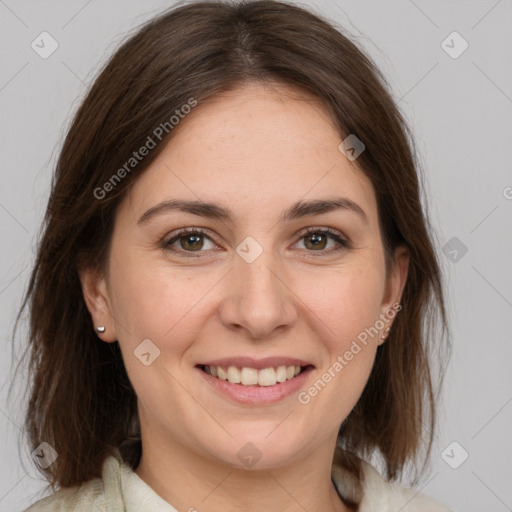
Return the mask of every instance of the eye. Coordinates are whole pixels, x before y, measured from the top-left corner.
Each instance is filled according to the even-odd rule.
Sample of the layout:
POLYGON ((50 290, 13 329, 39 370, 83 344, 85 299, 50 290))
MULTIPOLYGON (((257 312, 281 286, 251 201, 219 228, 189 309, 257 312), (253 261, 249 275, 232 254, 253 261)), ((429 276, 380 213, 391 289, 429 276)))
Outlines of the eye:
MULTIPOLYGON (((198 228, 185 228, 178 231, 172 238, 163 241, 163 248, 176 252, 201 252, 204 247, 204 238, 205 238, 211 241, 210 237, 207 236, 206 232, 198 228), (173 247, 177 242, 180 247, 173 247)), ((186 255, 189 256, 195 257, 192 255, 186 255)))
POLYGON ((313 249, 308 252, 320 252, 320 255, 326 255, 343 250, 347 250, 351 248, 351 246, 349 242, 341 236, 341 234, 328 228, 309 228, 301 234, 300 240, 303 240, 306 250, 313 249), (329 250, 324 250, 328 244, 329 239, 335 242, 334 243, 329 250))
MULTIPOLYGON (((213 249, 216 245, 204 230, 197 228, 183 228, 176 233, 171 238, 162 240, 162 248, 176 253, 180 253, 186 257, 200 257, 200 254, 195 255, 191 253, 197 253, 204 252, 204 249, 213 249), (210 247, 205 246, 205 239, 209 241, 212 246, 210 247)), ((319 256, 326 255, 343 250, 347 250, 351 248, 349 241, 343 238, 341 234, 328 228, 309 228, 300 235, 300 241, 304 241, 305 250, 308 252, 317 252, 319 256), (329 240, 333 241, 334 246, 325 251, 329 240)))

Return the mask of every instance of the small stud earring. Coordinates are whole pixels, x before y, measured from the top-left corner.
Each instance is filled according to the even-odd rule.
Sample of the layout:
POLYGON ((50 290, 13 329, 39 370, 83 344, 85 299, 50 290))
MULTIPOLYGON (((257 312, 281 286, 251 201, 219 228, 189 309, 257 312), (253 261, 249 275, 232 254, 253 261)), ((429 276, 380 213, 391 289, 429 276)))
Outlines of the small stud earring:
POLYGON ((96 329, 98 333, 104 333, 105 331, 105 327, 103 326, 98 326, 96 329))

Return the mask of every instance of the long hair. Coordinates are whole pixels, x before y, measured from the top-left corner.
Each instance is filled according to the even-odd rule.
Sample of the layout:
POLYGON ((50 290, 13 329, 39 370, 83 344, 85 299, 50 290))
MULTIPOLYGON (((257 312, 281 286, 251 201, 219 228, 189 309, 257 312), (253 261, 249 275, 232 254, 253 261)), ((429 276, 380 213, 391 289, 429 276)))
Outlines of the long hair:
MULTIPOLYGON (((238 3, 199 1, 171 8, 138 28, 104 65, 75 114, 58 156, 34 265, 16 325, 25 309, 29 309, 28 361, 30 393, 25 425, 33 449, 45 440, 59 453, 54 463, 42 470, 52 487, 66 488, 100 476, 103 459, 119 448, 134 469, 140 457, 140 433, 137 420, 136 396, 127 376, 117 343, 101 343, 91 328, 91 319, 83 298, 78 269, 86 267, 101 270, 106 266, 116 209, 130 187, 151 164, 186 119, 174 128, 168 121, 182 105, 201 102, 247 82, 277 82, 297 88, 321 100, 329 112, 342 140, 352 133, 365 143, 365 150, 357 159, 358 168, 370 179, 375 190, 386 261, 391 261, 394 248, 403 243, 410 251, 408 278, 402 296, 402 309, 386 342, 378 348, 373 369, 360 399, 340 428, 338 443, 348 453, 364 457, 381 454, 388 479, 398 479, 406 463, 416 461, 425 444, 427 461, 435 428, 436 381, 440 389, 443 376, 433 379, 433 348, 450 346, 441 275, 431 226, 421 204, 421 174, 412 134, 392 97, 388 84, 369 57, 339 28, 311 12, 288 3, 266 0, 238 3), (136 150, 146 144, 150 135, 163 125, 157 145, 126 172, 120 171, 136 150)), ((355 460, 347 457, 346 464, 357 472, 355 460)))

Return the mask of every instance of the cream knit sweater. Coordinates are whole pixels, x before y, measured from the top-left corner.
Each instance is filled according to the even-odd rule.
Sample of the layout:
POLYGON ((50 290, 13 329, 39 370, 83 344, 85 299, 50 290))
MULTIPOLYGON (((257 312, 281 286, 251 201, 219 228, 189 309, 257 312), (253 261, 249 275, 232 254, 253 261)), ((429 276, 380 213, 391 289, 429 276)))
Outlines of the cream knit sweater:
MULTIPOLYGON (((104 512, 178 512, 172 505, 165 501, 126 464, 118 453, 105 459, 102 469, 102 478, 96 478, 78 486, 62 490, 42 499, 23 512, 89 512, 98 510, 104 512)), ((375 468, 366 462, 362 462, 364 477, 362 496, 359 500, 358 512, 451 512, 447 508, 414 490, 404 488, 395 484, 388 483, 375 468)), ((333 464, 332 471, 332 479, 340 497, 353 500, 360 492, 354 487, 353 478, 340 466, 333 464)))

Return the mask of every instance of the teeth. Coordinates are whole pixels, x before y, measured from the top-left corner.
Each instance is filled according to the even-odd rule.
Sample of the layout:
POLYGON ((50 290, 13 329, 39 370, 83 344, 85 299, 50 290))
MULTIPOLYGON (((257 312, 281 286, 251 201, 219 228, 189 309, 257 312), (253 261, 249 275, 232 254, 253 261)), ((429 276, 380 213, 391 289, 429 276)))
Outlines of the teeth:
POLYGON ((244 385, 254 385, 258 383, 258 372, 256 369, 244 367, 243 369, 242 367, 240 382, 244 385))
POLYGON ((276 381, 282 383, 280 382, 284 382, 287 378, 286 366, 279 366, 276 371, 276 381))
POLYGON ((232 383, 240 383, 241 378, 239 370, 235 367, 233 366, 229 366, 228 369, 227 380, 232 383))
POLYGON ((263 369, 258 372, 258 384, 261 386, 268 386, 275 385, 276 383, 276 373, 274 369, 275 368, 265 368, 267 369, 263 369))
POLYGON ((259 370, 247 367, 243 367, 241 370, 234 366, 229 366, 226 370, 220 366, 211 366, 204 365, 205 372, 222 380, 226 380, 234 384, 239 384, 247 386, 253 385, 266 386, 270 386, 290 380, 299 374, 301 370, 301 366, 280 366, 276 368, 270 367, 259 370))

